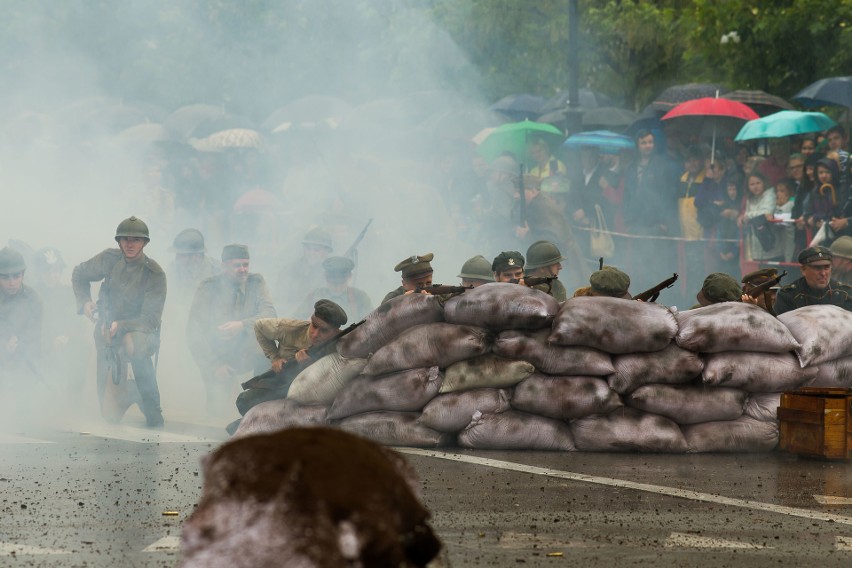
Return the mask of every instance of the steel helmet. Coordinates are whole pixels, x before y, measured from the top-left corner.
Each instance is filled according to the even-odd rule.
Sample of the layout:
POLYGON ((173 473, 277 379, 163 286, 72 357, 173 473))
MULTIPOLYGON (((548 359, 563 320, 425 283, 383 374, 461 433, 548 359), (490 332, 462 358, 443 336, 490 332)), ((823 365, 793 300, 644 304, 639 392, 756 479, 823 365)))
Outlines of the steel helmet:
POLYGON ((469 259, 464 263, 458 276, 460 278, 479 280, 490 282, 494 282, 493 274, 491 270, 491 264, 483 255, 478 255, 469 259))
POLYGON ((331 251, 332 249, 332 241, 331 234, 326 230, 320 227, 315 227, 308 231, 302 241, 302 244, 315 245, 324 247, 331 251))
POLYGON ((530 246, 527 252, 527 260, 526 269, 531 270, 556 264, 566 259, 561 253, 556 245, 548 241, 541 240, 534 243, 530 246))
POLYGON ((149 232, 147 225, 142 220, 135 217, 134 215, 120 222, 116 230, 115 240, 118 242, 120 237, 137 237, 144 238, 148 241, 150 241, 149 232))
POLYGON ((26 268, 25 260, 22 254, 16 250, 9 247, 0 248, 0 273, 5 275, 23 272, 26 268))
POLYGON ((204 238, 202 234, 199 230, 193 228, 189 228, 180 232, 175 238, 173 242, 173 246, 169 247, 169 252, 181 254, 204 253, 206 250, 204 238))

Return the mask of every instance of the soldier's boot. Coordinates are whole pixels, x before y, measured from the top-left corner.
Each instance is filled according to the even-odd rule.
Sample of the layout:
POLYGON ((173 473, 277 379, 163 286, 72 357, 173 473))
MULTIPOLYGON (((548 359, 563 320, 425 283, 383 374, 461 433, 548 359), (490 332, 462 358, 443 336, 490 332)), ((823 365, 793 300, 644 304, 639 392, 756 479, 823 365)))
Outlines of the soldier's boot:
POLYGON ((164 426, 164 420, 160 404, 160 397, 152 361, 150 357, 141 357, 132 360, 132 366, 136 384, 140 398, 140 407, 146 419, 146 426, 154 428, 158 428, 164 426))

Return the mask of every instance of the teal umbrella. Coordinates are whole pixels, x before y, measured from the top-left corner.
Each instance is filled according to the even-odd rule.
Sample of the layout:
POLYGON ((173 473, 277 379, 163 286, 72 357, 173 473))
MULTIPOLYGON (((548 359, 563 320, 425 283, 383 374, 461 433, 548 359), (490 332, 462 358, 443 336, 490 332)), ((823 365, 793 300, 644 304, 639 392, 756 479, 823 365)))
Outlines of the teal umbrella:
POLYGON ((482 142, 478 148, 478 153, 491 162, 505 152, 511 153, 518 162, 531 166, 527 150, 530 143, 534 140, 539 138, 543 139, 552 147, 557 146, 565 138, 560 130, 552 125, 526 120, 519 122, 502 124, 493 130, 482 142))
POLYGON ((562 146, 569 149, 578 149, 584 147, 595 147, 606 153, 616 154, 623 150, 634 150, 635 144, 632 138, 609 131, 603 130, 583 132, 571 136, 564 142, 562 146))
POLYGON ((746 123, 735 137, 735 141, 742 141, 769 138, 777 138, 823 131, 835 126, 836 122, 822 112, 806 112, 785 110, 764 117, 752 120, 746 123))

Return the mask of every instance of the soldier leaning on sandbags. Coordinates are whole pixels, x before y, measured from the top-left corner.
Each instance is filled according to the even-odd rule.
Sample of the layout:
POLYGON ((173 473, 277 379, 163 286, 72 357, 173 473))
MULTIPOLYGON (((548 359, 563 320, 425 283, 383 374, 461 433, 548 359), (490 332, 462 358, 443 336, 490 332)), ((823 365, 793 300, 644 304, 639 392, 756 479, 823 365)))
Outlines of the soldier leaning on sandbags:
POLYGON ((832 279, 832 266, 833 254, 828 248, 820 246, 806 248, 798 255, 798 260, 801 265, 802 277, 790 284, 781 288, 776 296, 775 309, 778 315, 809 305, 830 304, 852 311, 852 287, 832 279))
POLYGON ((8 378, 13 377, 20 380, 26 377, 41 379, 38 365, 41 351, 43 305, 38 293, 32 288, 24 284, 26 265, 23 256, 17 251, 6 246, 0 252, 0 385, 8 378))
POLYGON ((740 301, 743 294, 739 284, 734 278, 727 274, 723 273, 712 273, 704 279, 702 287, 696 295, 697 305, 692 306, 693 309, 723 302, 736 302, 740 301))
POLYGON ((434 257, 433 253, 428 253, 424 255, 414 255, 399 262, 394 268, 394 272, 400 272, 402 277, 401 282, 401 286, 390 292, 383 298, 382 304, 392 299, 414 291, 418 288, 424 288, 432 285, 433 270, 431 264, 434 257))
POLYGON ((466 287, 470 286, 477 287, 487 283, 494 282, 494 278, 491 269, 491 265, 483 255, 477 255, 467 260, 461 267, 461 271, 458 275, 461 280, 461 285, 466 287))
POLYGON ((630 278, 626 273, 612 266, 604 266, 602 269, 595 272, 589 278, 590 286, 577 289, 574 293, 572 297, 585 296, 601 296, 612 297, 631 300, 633 298, 629 292, 630 278))
POLYGON ((514 283, 524 285, 524 274, 525 258, 519 251, 503 251, 494 258, 491 267, 495 282, 501 282, 514 283))
POLYGON ((776 268, 766 268, 750 272, 741 279, 742 285, 742 301, 752 303, 774 314, 774 302, 777 292, 777 288, 769 288, 762 293, 756 292, 758 298, 753 298, 749 295, 759 286, 770 280, 775 280, 778 274, 776 268))
POLYGON ((556 245, 551 242, 542 240, 534 243, 528 248, 525 269, 525 276, 530 278, 539 277, 551 277, 556 278, 548 284, 538 284, 531 287, 546 292, 560 302, 567 300, 567 291, 562 283, 558 278, 560 272, 563 268, 561 262, 566 260, 556 245))

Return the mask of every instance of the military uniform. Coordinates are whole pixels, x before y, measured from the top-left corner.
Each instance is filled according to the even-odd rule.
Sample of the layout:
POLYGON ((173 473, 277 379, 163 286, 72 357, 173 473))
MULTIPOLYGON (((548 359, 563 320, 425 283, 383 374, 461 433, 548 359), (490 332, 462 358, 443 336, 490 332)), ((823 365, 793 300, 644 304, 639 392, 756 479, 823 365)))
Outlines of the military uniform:
POLYGON ((167 272, 172 290, 172 296, 176 296, 181 300, 190 300, 201 281, 221 273, 221 264, 205 254, 206 248, 203 235, 196 229, 186 229, 176 236, 169 250, 177 255, 195 255, 199 257, 197 261, 188 263, 174 261, 170 263, 167 272))
POLYGON ((41 352, 43 305, 40 297, 34 289, 26 285, 22 285, 20 290, 13 295, 0 292, 0 379, 14 378, 21 375, 31 377, 38 374, 39 357, 41 352), (9 349, 10 341, 15 345, 14 349, 9 349))
MULTIPOLYGON (((836 305, 852 312, 852 287, 829 278, 825 289, 814 289, 807 282, 805 275, 792 283, 781 288, 778 292, 775 302, 775 310, 778 315, 809 305, 836 305)), ((824 247, 818 246, 805 249, 799 255, 798 259, 804 270, 806 266, 819 267, 826 271, 831 265, 833 256, 831 251, 824 247)))
POLYGON ((852 285, 852 269, 849 268, 852 263, 852 237, 848 236, 841 236, 834 241, 830 248, 834 258, 842 260, 842 266, 835 264, 832 271, 832 277, 839 282, 845 284, 852 285))
POLYGON ((463 264, 460 273, 456 276, 462 279, 462 285, 471 285, 475 287, 490 282, 494 282, 493 274, 491 271, 491 265, 484 256, 478 255, 469 259, 463 264))
POLYGON ((701 289, 696 296, 698 304, 692 307, 692 309, 718 303, 727 302, 737 302, 741 300, 742 292, 740 286, 732 276, 724 273, 712 273, 705 278, 701 289))
POLYGON ((598 296, 606 296, 627 299, 633 299, 629 292, 630 278, 626 273, 612 266, 606 266, 590 275, 590 289, 588 293, 581 295, 598 296))
POLYGON ((312 291, 303 302, 297 312, 297 316, 308 318, 313 312, 315 303, 322 299, 328 299, 341 307, 353 320, 362 320, 373 308, 372 302, 364 290, 347 285, 355 265, 352 259, 336 256, 327 258, 322 264, 325 271, 325 279, 328 285, 320 287, 312 291))
MULTIPOLYGON (((325 281, 325 272, 321 262, 311 262, 317 260, 309 257, 305 252, 299 259, 283 265, 274 282, 274 298, 276 304, 282 313, 293 314, 298 307, 299 302, 315 289, 324 285, 325 281)), ((307 232, 302 241, 303 247, 317 247, 326 251, 322 254, 326 256, 333 251, 331 233, 320 227, 315 227, 307 232)))
POLYGON ((141 400, 141 408, 151 426, 162 422, 159 391, 151 357, 159 347, 159 333, 167 289, 166 276, 160 265, 143 253, 128 261, 120 249, 108 249, 75 267, 72 274, 72 285, 77 302, 78 313, 82 313, 85 304, 91 300, 90 282, 102 281, 97 304, 100 322, 95 326, 94 338, 98 354, 98 394, 103 406, 107 375, 109 351, 103 334, 109 334, 107 327, 114 321, 117 325, 117 331, 111 343, 118 348, 119 361, 122 366, 125 360, 130 361, 141 400))
MULTIPOLYGON (((546 270, 551 266, 559 264, 566 259, 561 253, 556 245, 549 241, 541 241, 534 242, 527 250, 527 263, 525 269, 525 276, 530 278, 541 277, 550 277, 553 272, 546 270)), ((549 283, 538 284, 531 287, 547 293, 560 302, 567 300, 567 291, 564 285, 556 278, 549 283)))
MULTIPOLYGON (((417 279, 432 274, 433 270, 431 266, 431 261, 434 257, 433 253, 428 253, 424 255, 415 255, 407 258, 399 262, 394 268, 394 272, 401 272, 402 278, 405 280, 417 279)), ((382 301, 382 304, 394 298, 404 295, 406 291, 403 285, 386 294, 382 301)))

